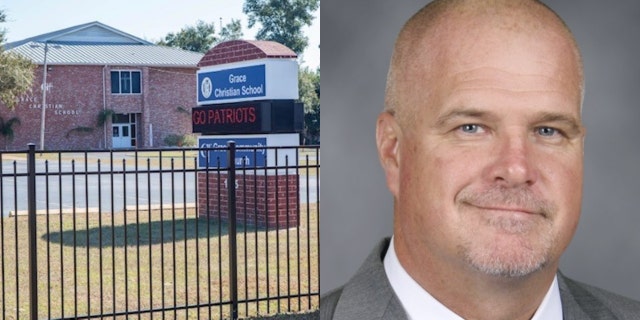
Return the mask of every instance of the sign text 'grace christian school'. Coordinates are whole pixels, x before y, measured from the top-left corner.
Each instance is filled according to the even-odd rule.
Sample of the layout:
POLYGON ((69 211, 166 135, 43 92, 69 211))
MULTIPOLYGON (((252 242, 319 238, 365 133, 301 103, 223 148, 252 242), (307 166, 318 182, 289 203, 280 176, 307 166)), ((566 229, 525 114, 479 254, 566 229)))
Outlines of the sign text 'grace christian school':
POLYGON ((216 71, 198 73, 198 83, 199 87, 198 94, 198 102, 211 101, 220 101, 243 98, 257 98, 266 96, 265 64, 235 68, 216 71))
POLYGON ((298 66, 296 60, 284 59, 261 59, 259 60, 245 61, 202 67, 197 72, 197 105, 202 106, 263 100, 294 100, 299 98, 298 85, 298 66))

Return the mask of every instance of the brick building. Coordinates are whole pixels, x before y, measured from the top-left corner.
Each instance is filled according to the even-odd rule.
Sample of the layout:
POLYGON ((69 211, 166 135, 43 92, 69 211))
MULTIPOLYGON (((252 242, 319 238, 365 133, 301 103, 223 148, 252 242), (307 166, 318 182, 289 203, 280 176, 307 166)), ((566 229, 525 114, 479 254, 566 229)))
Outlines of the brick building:
POLYGON ((196 67, 203 54, 156 45, 98 22, 92 22, 6 44, 5 50, 17 53, 31 59, 37 66, 32 90, 20 98, 13 111, 0 103, 0 116, 6 120, 17 116, 21 124, 14 128, 15 135, 13 141, 0 140, 0 149, 25 149, 28 143, 35 143, 39 149, 43 93, 42 88, 46 50, 46 106, 45 149, 81 149, 150 147, 163 146, 165 137, 172 134, 187 134, 191 132, 191 107, 196 105, 196 67), (101 126, 97 120, 101 114, 107 121, 101 126))

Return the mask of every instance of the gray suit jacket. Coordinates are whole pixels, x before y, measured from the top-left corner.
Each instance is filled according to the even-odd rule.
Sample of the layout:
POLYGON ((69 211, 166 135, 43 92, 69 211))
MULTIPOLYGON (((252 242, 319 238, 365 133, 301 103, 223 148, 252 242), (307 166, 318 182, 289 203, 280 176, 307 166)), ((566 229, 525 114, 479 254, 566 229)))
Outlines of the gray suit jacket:
MULTIPOLYGON (((385 273, 382 261, 389 244, 389 239, 384 239, 368 257, 352 279, 342 287, 335 290, 321 297, 320 314, 320 319, 354 320, 359 319, 373 320, 378 319, 407 319, 405 312, 389 283, 385 273)), ((558 273, 558 281, 560 290, 564 320, 581 319, 640 319, 640 302, 635 301, 597 288, 574 281, 558 273)))

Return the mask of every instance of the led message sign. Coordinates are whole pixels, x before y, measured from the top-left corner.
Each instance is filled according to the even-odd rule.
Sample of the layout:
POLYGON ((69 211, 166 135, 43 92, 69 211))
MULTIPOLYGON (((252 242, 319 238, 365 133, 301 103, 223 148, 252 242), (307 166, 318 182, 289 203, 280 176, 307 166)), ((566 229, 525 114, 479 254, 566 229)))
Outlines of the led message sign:
POLYGON ((192 127, 194 133, 213 134, 233 134, 240 133, 244 134, 261 133, 288 133, 301 132, 303 128, 303 105, 292 100, 272 100, 268 101, 244 102, 236 103, 211 105, 193 108, 192 111, 192 127))

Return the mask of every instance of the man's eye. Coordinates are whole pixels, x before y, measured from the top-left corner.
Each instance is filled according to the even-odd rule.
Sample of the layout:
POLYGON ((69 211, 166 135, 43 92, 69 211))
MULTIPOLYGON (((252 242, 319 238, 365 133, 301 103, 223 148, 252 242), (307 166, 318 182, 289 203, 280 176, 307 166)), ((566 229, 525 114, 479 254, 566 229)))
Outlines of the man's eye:
POLYGON ((459 127, 459 128, 462 132, 467 133, 473 134, 474 133, 478 133, 481 129, 479 125, 475 124, 465 124, 459 127))
POLYGON ((553 136, 558 134, 559 132, 557 129, 549 127, 540 127, 536 129, 537 133, 542 136, 549 137, 553 136))

